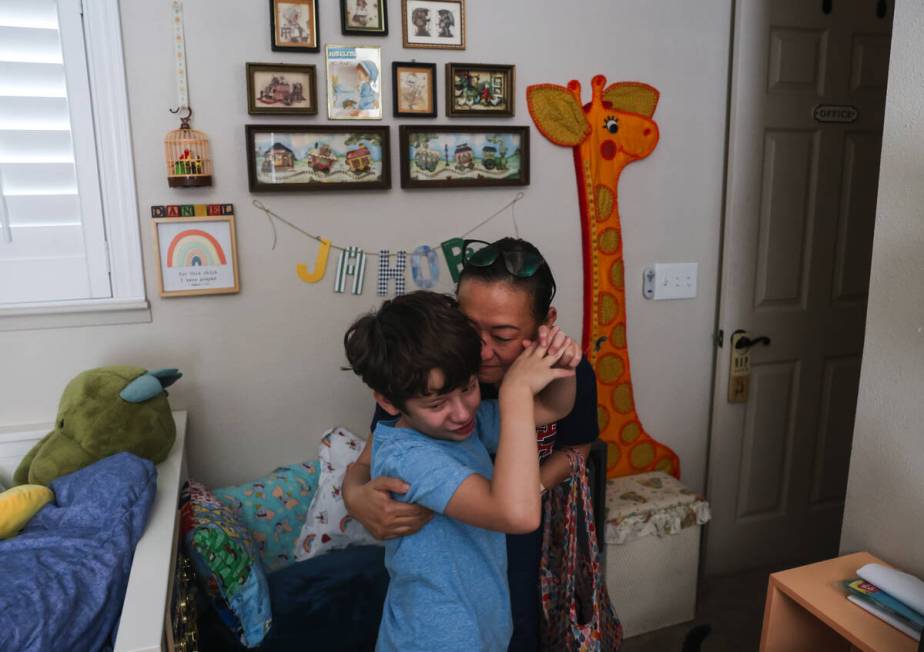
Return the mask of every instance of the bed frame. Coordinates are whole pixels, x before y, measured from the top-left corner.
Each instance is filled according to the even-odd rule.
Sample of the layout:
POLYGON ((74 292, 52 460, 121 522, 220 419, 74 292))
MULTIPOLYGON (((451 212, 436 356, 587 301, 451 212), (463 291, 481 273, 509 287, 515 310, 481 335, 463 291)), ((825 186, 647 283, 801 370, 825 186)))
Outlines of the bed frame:
MULTIPOLYGON (((173 648, 172 597, 172 582, 175 572, 178 532, 177 511, 179 491, 187 476, 185 453, 185 440, 187 417, 186 411, 177 411, 173 413, 176 424, 176 441, 167 459, 158 466, 158 482, 157 491, 145 531, 136 548, 113 652, 166 652, 173 648)), ((25 426, 0 427, 0 484, 11 486, 11 478, 22 457, 31 449, 34 444, 52 429, 52 424, 33 424, 25 426)))

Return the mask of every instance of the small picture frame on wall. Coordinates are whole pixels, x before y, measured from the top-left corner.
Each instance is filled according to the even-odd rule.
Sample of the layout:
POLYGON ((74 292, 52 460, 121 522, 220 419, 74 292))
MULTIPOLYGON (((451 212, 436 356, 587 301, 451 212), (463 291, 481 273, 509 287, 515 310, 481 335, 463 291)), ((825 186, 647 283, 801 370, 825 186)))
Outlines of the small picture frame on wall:
POLYGON ((361 35, 384 36, 388 34, 386 0, 340 0, 341 14, 341 30, 344 35, 361 35))
POLYGON ((160 297, 173 297, 235 293, 240 292, 234 214, 205 216, 167 217, 153 218, 154 240, 158 262, 160 297))
POLYGON ((515 66, 509 65, 446 63, 446 114, 450 117, 510 117, 514 116, 515 94, 515 66))
POLYGON ((402 20, 403 48, 465 49, 465 0, 402 0, 402 20))
POLYGON ((386 189, 391 188, 389 130, 388 126, 276 125, 245 125, 245 136, 247 152, 249 187, 251 192, 313 191, 333 190, 386 189))
POLYGON ((399 132, 401 188, 454 188, 480 186, 529 185, 529 126, 454 126, 402 125, 399 132))
POLYGON ((397 117, 435 117, 437 113, 436 72, 436 65, 432 63, 404 62, 392 62, 393 115, 397 117))
POLYGON ((314 65, 273 64, 269 63, 246 63, 246 74, 248 101, 248 114, 255 115, 297 114, 304 115, 317 115, 316 69, 314 65))
POLYGON ((381 48, 373 46, 326 45, 328 118, 332 120, 362 120, 383 119, 382 97, 381 48))
POLYGON ((318 0, 269 0, 270 6, 271 32, 271 48, 275 51, 310 52, 318 52, 320 48, 318 12, 318 0))

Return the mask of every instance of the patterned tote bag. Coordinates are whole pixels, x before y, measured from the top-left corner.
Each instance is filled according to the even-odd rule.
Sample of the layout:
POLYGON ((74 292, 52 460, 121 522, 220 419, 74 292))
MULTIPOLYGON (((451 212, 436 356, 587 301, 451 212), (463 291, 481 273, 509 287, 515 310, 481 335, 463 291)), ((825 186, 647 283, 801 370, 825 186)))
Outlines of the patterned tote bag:
POLYGON ((544 523, 540 577, 543 615, 542 630, 542 651, 547 652, 614 652, 622 646, 622 626, 612 607, 607 591, 598 548, 588 481, 583 456, 568 450, 572 471, 571 480, 550 490, 544 505, 544 523))

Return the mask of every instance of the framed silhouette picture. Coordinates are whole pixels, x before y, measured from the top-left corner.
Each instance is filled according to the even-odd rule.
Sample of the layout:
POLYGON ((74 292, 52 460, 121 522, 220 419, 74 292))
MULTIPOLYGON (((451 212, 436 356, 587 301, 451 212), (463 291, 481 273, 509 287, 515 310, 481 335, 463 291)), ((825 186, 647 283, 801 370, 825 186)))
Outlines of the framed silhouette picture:
POLYGON ((402 19, 403 47, 410 48, 465 49, 465 0, 402 0, 402 19))

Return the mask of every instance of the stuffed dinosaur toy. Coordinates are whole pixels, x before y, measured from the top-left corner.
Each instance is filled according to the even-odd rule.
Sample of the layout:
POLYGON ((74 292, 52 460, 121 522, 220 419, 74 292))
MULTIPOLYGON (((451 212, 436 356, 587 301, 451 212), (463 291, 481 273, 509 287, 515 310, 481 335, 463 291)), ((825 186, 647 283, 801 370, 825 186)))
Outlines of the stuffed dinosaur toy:
POLYGON ((161 369, 152 371, 130 366, 108 366, 82 372, 69 382, 62 395, 53 430, 40 440, 21 461, 14 475, 14 482, 47 485, 56 478, 78 470, 115 453, 130 452, 158 464, 165 460, 175 441, 175 426, 165 389, 183 375, 176 369, 161 369))

